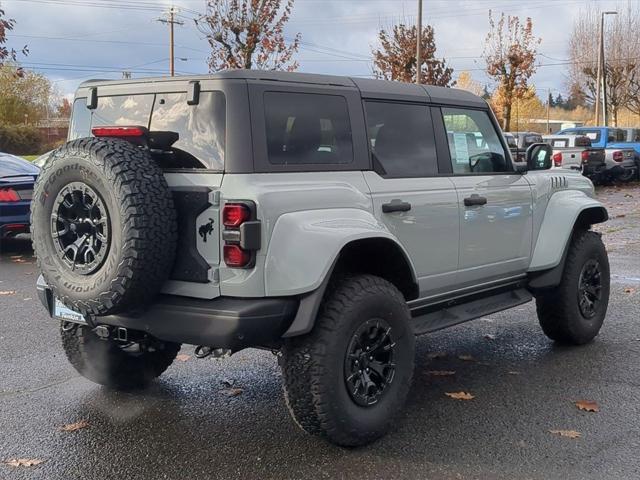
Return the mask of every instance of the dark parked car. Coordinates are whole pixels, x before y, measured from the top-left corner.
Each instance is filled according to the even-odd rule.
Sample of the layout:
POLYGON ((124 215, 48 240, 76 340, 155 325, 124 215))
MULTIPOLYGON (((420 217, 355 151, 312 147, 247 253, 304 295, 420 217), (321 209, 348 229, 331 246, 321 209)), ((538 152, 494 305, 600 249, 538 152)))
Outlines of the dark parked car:
POLYGON ((0 153, 0 238, 7 237, 29 232, 30 216, 30 208, 34 183, 40 171, 39 167, 21 158, 8 154, 0 153))

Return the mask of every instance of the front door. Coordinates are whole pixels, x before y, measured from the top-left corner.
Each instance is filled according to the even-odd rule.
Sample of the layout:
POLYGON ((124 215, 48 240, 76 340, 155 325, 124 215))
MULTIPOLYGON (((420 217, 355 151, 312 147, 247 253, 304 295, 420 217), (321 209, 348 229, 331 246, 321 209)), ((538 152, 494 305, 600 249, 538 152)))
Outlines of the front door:
POLYGON ((526 270, 530 260, 532 244, 532 213, 533 201, 530 187, 523 175, 515 172, 500 136, 487 111, 456 108, 441 108, 446 131, 451 161, 450 177, 456 188, 460 219, 460 236, 459 281, 461 285, 471 285, 523 274, 526 270))
POLYGON ((365 106, 370 143, 375 171, 363 172, 370 189, 375 215, 399 240, 408 253, 416 271, 421 296, 436 294, 454 285, 458 260, 458 236, 459 232, 457 195, 452 180, 447 177, 438 177, 434 136, 429 107, 425 104, 399 103, 375 101, 366 101, 365 106))

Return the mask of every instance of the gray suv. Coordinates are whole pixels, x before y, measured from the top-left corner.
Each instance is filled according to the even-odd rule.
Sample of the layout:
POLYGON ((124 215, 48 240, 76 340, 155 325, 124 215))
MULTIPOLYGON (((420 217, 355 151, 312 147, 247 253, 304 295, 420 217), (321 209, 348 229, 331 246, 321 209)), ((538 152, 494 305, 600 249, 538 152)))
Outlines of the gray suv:
POLYGON ((528 146, 525 165, 515 166, 496 121, 485 100, 461 90, 344 77, 260 71, 226 71, 211 76, 86 82, 76 91, 69 142, 51 154, 36 183, 32 213, 33 242, 41 273, 37 293, 51 316, 59 321, 63 347, 70 362, 85 378, 116 388, 141 388, 171 365, 182 344, 197 345, 197 356, 230 354, 249 347, 273 350, 282 369, 286 401, 296 423, 304 430, 344 446, 364 445, 390 430, 407 397, 414 374, 414 337, 536 300, 539 324, 547 336, 560 343, 585 344, 597 336, 606 314, 609 295, 609 264, 603 242, 590 226, 607 220, 607 211, 594 197, 593 184, 578 172, 551 170, 551 148, 544 143, 528 146))

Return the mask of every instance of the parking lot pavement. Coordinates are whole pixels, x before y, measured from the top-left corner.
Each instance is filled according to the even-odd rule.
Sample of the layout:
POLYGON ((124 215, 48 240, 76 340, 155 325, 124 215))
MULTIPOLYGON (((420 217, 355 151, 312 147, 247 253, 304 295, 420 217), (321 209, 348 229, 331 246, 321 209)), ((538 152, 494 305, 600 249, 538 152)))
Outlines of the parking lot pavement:
POLYGON ((0 297, 0 461, 17 458, 42 459, 40 466, 14 468, 0 463, 0 479, 114 479, 294 478, 565 479, 640 478, 640 238, 640 186, 602 189, 600 194, 610 207, 613 220, 600 228, 609 247, 613 277, 610 308, 603 330, 594 342, 581 348, 558 347, 545 338, 538 326, 533 303, 419 339, 415 380, 409 401, 393 433, 367 448, 344 450, 300 433, 290 419, 282 397, 280 376, 273 354, 249 349, 222 361, 194 359, 191 348, 182 349, 187 361, 178 361, 148 390, 139 394, 115 393, 79 377, 64 358, 56 328, 35 298, 36 271, 27 240, 4 242, 0 259, 0 291, 16 291, 0 297), (600 411, 596 413, 577 410, 575 400, 597 401, 600 411), (86 419, 89 427, 73 432, 60 431, 61 426, 86 419), (469 391, 476 398, 466 401, 450 399, 445 392, 469 391), (574 439, 553 434, 548 430, 575 430, 582 435, 574 439), (243 390, 238 396, 228 395, 228 383, 243 390), (433 371, 456 372, 447 376, 434 376, 433 371))

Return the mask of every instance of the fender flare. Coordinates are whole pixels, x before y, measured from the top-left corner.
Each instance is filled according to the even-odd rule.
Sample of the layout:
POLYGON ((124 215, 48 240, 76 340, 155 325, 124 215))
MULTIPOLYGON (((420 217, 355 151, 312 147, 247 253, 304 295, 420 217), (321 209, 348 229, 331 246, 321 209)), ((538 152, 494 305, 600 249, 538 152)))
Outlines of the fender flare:
POLYGON ((588 196, 582 191, 573 190, 557 192, 552 195, 547 205, 544 216, 536 241, 528 272, 538 272, 551 269, 558 266, 564 257, 576 224, 583 225, 587 227, 593 224, 601 223, 608 220, 608 212, 601 202, 588 196))
POLYGON ((265 288, 268 296, 300 295, 300 304, 295 318, 283 337, 291 337, 307 333, 313 328, 318 310, 332 274, 345 247, 360 240, 381 239, 393 242, 403 254, 411 273, 413 282, 418 285, 414 267, 406 251, 394 236, 369 212, 356 209, 326 209, 288 213, 281 216, 276 223, 270 240, 265 263, 265 288))
POLYGON ((394 235, 368 211, 357 209, 346 208, 300 211, 283 214, 277 220, 272 232, 266 255, 264 272, 266 296, 286 296, 303 294, 316 290, 327 276, 339 254, 346 245, 358 240, 374 238, 389 240, 401 250, 410 268, 413 280, 417 283, 415 269, 407 252, 394 235))

